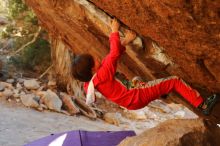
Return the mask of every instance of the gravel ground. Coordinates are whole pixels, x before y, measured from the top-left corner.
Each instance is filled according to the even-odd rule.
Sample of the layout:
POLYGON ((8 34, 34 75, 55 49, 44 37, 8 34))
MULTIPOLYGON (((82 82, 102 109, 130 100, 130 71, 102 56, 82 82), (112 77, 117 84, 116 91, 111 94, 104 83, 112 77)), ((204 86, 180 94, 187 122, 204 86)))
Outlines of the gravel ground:
POLYGON ((85 117, 81 116, 75 117, 77 116, 68 116, 63 114, 52 112, 47 111, 39 112, 33 109, 26 108, 22 106, 15 103, 6 103, 6 101, 0 100, 0 146, 21 146, 27 143, 45 136, 47 136, 53 133, 57 133, 66 131, 75 130, 79 130, 79 129, 92 131, 99 130, 122 130, 122 128, 111 125, 106 123, 100 120, 93 121, 85 117))

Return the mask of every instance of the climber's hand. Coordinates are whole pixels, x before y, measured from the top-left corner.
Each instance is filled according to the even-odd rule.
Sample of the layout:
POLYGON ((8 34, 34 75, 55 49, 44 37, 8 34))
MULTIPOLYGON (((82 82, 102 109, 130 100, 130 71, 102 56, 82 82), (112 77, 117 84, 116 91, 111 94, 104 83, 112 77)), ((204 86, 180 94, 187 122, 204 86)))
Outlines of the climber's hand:
POLYGON ((113 20, 112 18, 111 27, 112 32, 118 32, 120 25, 120 24, 117 19, 114 18, 113 20))
POLYGON ((122 45, 125 46, 135 39, 136 37, 136 33, 134 31, 130 30, 126 30, 125 33, 125 37, 122 42, 122 45))

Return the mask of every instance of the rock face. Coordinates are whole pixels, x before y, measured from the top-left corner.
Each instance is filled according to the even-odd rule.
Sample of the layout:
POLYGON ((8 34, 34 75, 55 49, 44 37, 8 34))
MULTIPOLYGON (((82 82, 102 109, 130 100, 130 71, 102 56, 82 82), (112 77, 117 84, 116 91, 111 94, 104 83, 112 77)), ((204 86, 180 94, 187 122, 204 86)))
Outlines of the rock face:
POLYGON ((127 138, 120 143, 119 146, 172 146, 183 146, 187 145, 194 146, 200 145, 201 146, 215 145, 219 145, 219 141, 220 142, 218 138, 220 134, 220 129, 215 125, 205 122, 200 119, 198 120, 170 120, 163 123, 154 128, 148 130, 144 132, 137 136, 133 137, 127 138))
POLYGON ((220 5, 219 1, 211 1, 201 0, 185 1, 181 0, 177 1, 169 1, 165 0, 161 1, 139 0, 140 1, 128 0, 121 1, 101 0, 68 0, 64 1, 60 0, 49 0, 45 1, 33 0, 26 0, 26 3, 33 8, 39 19, 41 25, 45 27, 49 33, 53 47, 57 47, 61 42, 75 53, 82 53, 86 52, 94 55, 99 58, 103 58, 108 52, 109 45, 108 42, 108 37, 110 30, 108 25, 110 18, 109 16, 114 16, 127 26, 137 32, 142 39, 143 49, 134 45, 129 48, 119 63, 119 69, 127 74, 130 79, 135 75, 140 75, 147 79, 153 79, 171 75, 175 75, 179 76, 196 87, 206 89, 210 91, 220 92, 220 70, 219 66, 220 62, 220 13, 219 11, 220 5))

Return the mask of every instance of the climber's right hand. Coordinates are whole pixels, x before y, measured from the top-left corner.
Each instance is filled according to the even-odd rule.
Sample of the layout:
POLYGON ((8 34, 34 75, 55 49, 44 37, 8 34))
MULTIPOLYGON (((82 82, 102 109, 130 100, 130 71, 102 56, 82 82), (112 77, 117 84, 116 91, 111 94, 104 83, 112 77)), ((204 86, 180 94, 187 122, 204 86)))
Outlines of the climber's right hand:
POLYGON ((114 18, 113 20, 112 18, 111 24, 111 28, 112 32, 118 32, 120 27, 120 24, 116 18, 114 18))

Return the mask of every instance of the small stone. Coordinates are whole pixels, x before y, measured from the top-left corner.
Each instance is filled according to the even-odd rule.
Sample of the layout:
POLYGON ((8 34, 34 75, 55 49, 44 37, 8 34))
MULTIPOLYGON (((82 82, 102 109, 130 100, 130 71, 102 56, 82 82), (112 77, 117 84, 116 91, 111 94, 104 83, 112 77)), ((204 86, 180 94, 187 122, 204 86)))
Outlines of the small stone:
POLYGON ((18 104, 21 100, 17 98, 16 101, 18 104))
POLYGON ((13 79, 7 79, 6 82, 12 84, 16 81, 13 79))
POLYGON ((40 87, 39 83, 35 80, 37 79, 32 79, 30 80, 25 80, 24 83, 25 88, 30 89, 36 90, 37 89, 40 87))
POLYGON ((22 87, 20 83, 18 83, 17 82, 16 87, 18 90, 22 89, 22 87))
POLYGON ((147 118, 147 116, 146 116, 144 111, 142 110, 129 110, 127 114, 127 117, 131 119, 142 120, 148 119, 147 118))
POLYGON ((37 99, 36 95, 32 94, 25 94, 27 95, 22 95, 20 96, 21 98, 22 103, 26 106, 29 107, 38 108, 39 107, 38 98, 37 99))
POLYGON ((5 89, 3 92, 3 96, 8 97, 12 96, 13 95, 13 91, 9 89, 5 89))
POLYGON ((42 104, 40 104, 40 108, 41 107, 44 109, 48 109, 48 107, 46 105, 42 104))
POLYGON ((25 95, 25 93, 26 92, 22 91, 21 90, 20 95, 25 95))
POLYGON ((13 91, 16 95, 17 93, 18 95, 19 91, 18 89, 14 89, 13 91))
POLYGON ((103 119, 107 122, 111 124, 113 124, 117 126, 119 126, 119 125, 121 122, 120 123, 121 115, 120 113, 105 113, 103 117, 103 119))
POLYGON ((0 91, 3 91, 5 89, 5 85, 4 85, 0 83, 0 91))
POLYGON ((55 80, 51 80, 48 82, 48 86, 56 86, 56 81, 55 80))
POLYGON ((1 82, 0 80, 0 89, 2 89, 2 91, 6 88, 13 89, 14 87, 13 88, 12 84, 4 82, 1 82))
POLYGON ((9 102, 13 101, 9 98, 8 101, 9 102))
POLYGON ((19 78, 17 79, 18 83, 22 84, 23 82, 24 84, 24 79, 23 78, 19 78))
POLYGON ((15 98, 19 98, 20 96, 20 94, 15 94, 17 93, 13 94, 14 99, 15 98))
POLYGON ((37 110, 39 111, 43 111, 43 108, 42 107, 38 107, 37 110))

